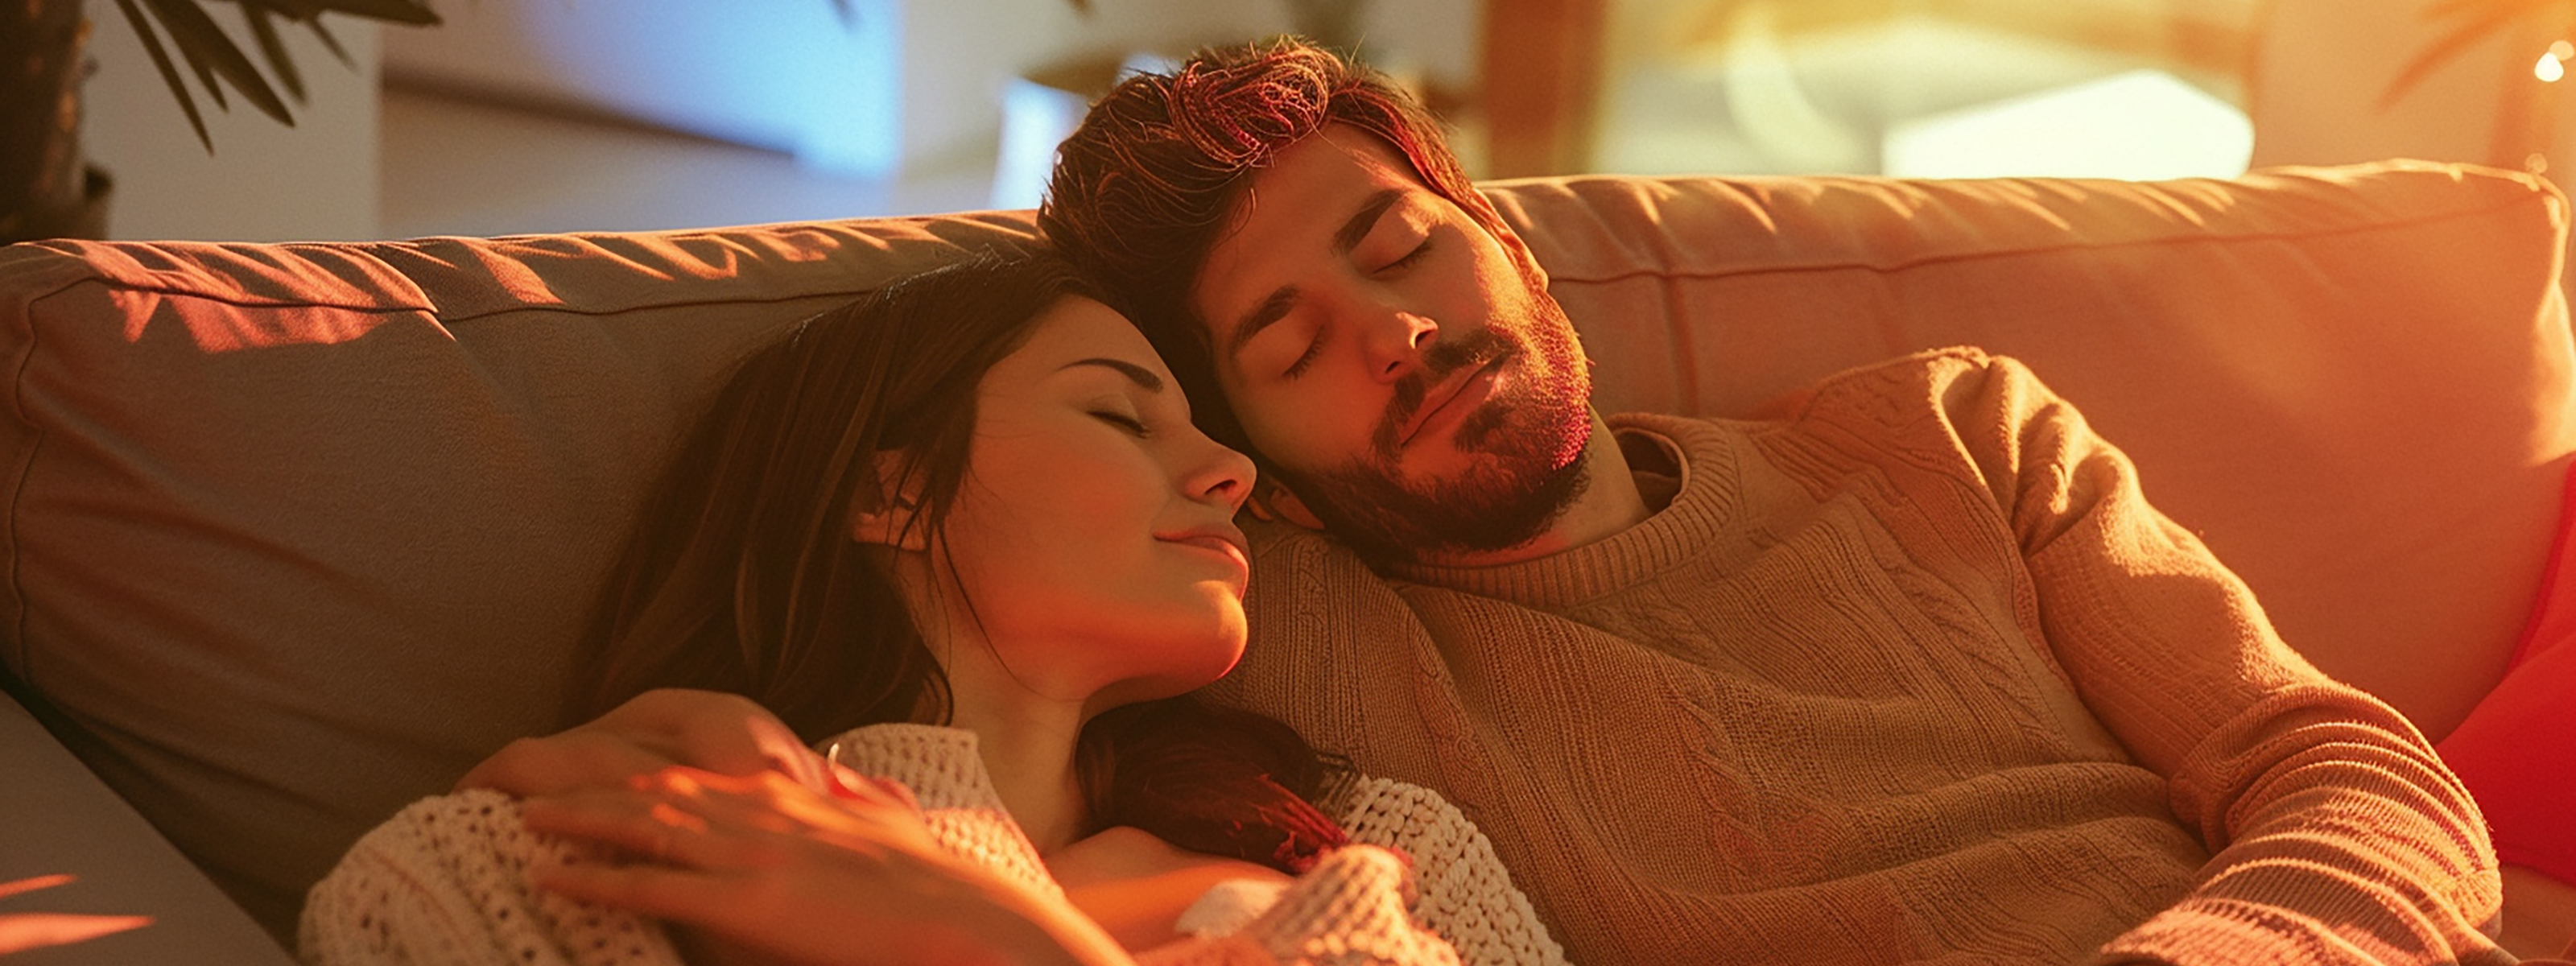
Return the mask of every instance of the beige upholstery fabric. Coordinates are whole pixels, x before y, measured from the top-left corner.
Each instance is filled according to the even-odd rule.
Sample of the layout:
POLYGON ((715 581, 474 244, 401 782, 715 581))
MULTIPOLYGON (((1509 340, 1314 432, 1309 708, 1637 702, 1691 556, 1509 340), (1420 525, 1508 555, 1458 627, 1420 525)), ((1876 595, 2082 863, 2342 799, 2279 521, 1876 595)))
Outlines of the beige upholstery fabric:
MULTIPOLYGON (((0 497, 0 659, 61 711, 75 750, 272 928, 290 929, 299 896, 357 835, 514 736, 552 727, 565 649, 646 482, 729 363, 765 333, 905 272, 1025 237, 1025 212, 652 234, 333 245, 47 244, 0 248, 0 497)), ((1741 414, 1825 372, 1914 348, 1968 342, 2024 358, 2143 466, 2149 494, 2247 575, 2290 638, 2322 665, 2415 710, 2443 711, 2487 686, 2528 605, 2555 516, 2556 461, 2575 448, 2566 314, 2554 286, 2565 204, 2536 179, 2457 167, 2393 166, 2156 185, 2061 181, 1895 182, 1860 179, 1561 179, 1495 185, 1500 208, 1522 226, 1598 361, 1601 408, 1741 414)))
POLYGON ((2283 636, 2327 672, 2380 694, 2439 739, 2497 679, 2538 589, 2566 454, 2576 450, 2568 321, 2557 278, 2566 202, 2538 178, 2455 166, 2394 163, 2360 168, 2271 171, 2235 182, 1976 181, 1922 182, 1829 178, 1682 181, 1584 180, 1524 184, 1496 192, 1508 218, 1547 227, 1532 243, 1597 360, 1599 407, 1738 416, 1829 372, 1917 349, 1967 343, 2023 359, 2139 464, 2150 499, 2195 531, 2257 590, 2283 636))
POLYGON ((593 238, 447 239, 372 245, 51 244, 0 249, 0 364, 12 406, 0 426, 0 485, 7 489, 6 663, 84 730, 72 747, 275 932, 289 930, 303 893, 359 834, 413 799, 438 791, 508 738, 554 729, 567 649, 645 486, 729 364, 765 332, 962 251, 1024 240, 1023 217, 970 217, 593 238))

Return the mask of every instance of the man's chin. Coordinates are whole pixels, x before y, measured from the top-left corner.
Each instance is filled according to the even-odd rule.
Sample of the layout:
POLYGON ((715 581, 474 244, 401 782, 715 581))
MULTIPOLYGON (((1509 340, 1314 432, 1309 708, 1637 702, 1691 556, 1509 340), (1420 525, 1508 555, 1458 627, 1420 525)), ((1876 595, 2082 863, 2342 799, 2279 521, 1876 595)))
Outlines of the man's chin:
POLYGON ((1589 481, 1580 460, 1551 467, 1524 465, 1517 471, 1475 454, 1460 454, 1467 469, 1455 475, 1429 477, 1423 482, 1356 472, 1338 474, 1328 482, 1297 487, 1331 532, 1365 555, 1384 559, 1460 562, 1525 546, 1540 538, 1571 507, 1589 481))

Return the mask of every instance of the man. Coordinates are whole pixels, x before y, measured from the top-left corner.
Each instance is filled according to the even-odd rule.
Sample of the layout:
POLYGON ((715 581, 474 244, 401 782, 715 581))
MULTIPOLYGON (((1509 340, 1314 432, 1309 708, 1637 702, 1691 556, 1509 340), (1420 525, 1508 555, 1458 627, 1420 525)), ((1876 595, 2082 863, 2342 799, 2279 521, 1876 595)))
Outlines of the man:
POLYGON ((1829 380, 1783 422, 1759 425, 1592 413, 1585 357, 1532 254, 1465 180, 1432 121, 1377 77, 1292 43, 1206 53, 1170 76, 1136 76, 1105 97, 1063 149, 1041 230, 1104 282, 1157 341, 1218 434, 1257 454, 1278 515, 1319 524, 1333 539, 1273 527, 1256 538, 1252 652, 1222 693, 1280 718, 1369 771, 1433 786, 1476 816, 1577 962, 1956 961, 2389 962, 2510 961, 2476 930, 2497 911, 2495 867, 2473 805, 2410 726, 2378 701, 2321 676, 2280 643, 2241 583, 2142 500, 2129 464, 2018 364, 1965 350, 1917 356, 1829 380))
MULTIPOLYGON (((1170 76, 1133 77, 1100 103, 1066 147, 1041 228, 1100 278, 1157 341, 1213 431, 1257 454, 1274 514, 1323 528, 1254 527, 1253 647, 1222 695, 1279 717, 1365 771, 1432 786, 1476 819, 1575 962, 2510 962, 2478 930, 2498 909, 2494 862, 2473 806, 2410 726, 2382 704, 2316 673, 2279 641, 2239 581, 2144 503, 2127 462, 2017 364, 1964 350, 1915 356, 1828 380, 1782 421, 1757 424, 1593 413, 1583 352, 1533 256, 1461 174, 1431 120, 1375 76, 1297 44, 1206 53, 1170 76)), ((586 729, 513 748, 467 781, 530 791, 686 760, 721 768, 743 757, 741 705, 662 692, 586 729)), ((793 739, 766 727, 770 758, 794 762, 793 739)))

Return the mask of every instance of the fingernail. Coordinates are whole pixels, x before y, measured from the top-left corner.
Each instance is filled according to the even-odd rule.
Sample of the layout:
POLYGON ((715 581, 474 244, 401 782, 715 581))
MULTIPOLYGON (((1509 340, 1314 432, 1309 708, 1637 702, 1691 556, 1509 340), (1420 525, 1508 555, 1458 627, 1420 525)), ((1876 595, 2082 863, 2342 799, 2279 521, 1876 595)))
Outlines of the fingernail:
POLYGON ((853 800, 862 798, 863 794, 845 782, 841 775, 843 768, 827 761, 822 769, 825 790, 834 797, 853 800))

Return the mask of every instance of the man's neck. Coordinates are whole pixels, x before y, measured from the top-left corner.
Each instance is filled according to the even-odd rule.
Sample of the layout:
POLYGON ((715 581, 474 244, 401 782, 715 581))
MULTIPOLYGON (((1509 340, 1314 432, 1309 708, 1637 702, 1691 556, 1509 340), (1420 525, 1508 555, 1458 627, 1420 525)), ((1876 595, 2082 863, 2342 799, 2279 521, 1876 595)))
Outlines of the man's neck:
POLYGON ((1613 433, 1597 410, 1590 413, 1592 431, 1580 457, 1586 479, 1574 502, 1542 534, 1527 543, 1495 551, 1427 555, 1419 562, 1436 566, 1467 567, 1497 566, 1542 558, 1606 539, 1645 521, 1653 514, 1613 433))

